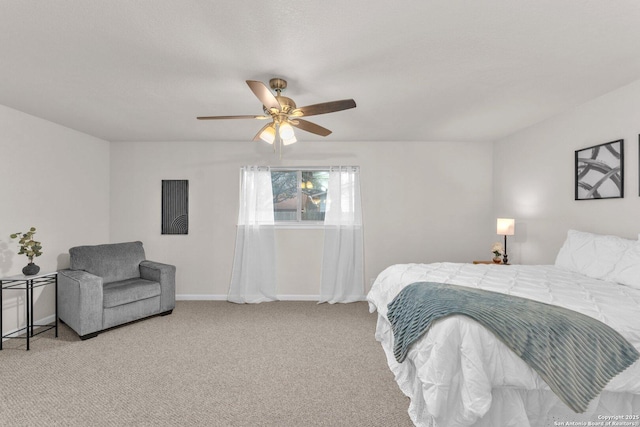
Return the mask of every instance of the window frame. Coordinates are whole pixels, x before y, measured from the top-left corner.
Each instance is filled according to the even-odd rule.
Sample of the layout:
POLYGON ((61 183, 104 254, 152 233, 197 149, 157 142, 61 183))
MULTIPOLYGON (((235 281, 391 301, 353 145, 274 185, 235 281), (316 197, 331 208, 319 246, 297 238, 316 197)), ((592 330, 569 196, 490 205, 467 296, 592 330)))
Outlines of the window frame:
POLYGON ((274 212, 274 222, 275 228, 290 229, 320 229, 324 228, 324 221, 310 220, 302 220, 302 190, 301 185, 303 172, 318 172, 316 171, 330 172, 331 167, 317 166, 313 166, 309 167, 270 167, 271 172, 296 172, 297 190, 296 196, 297 200, 296 209, 296 220, 275 220, 275 209, 274 212))

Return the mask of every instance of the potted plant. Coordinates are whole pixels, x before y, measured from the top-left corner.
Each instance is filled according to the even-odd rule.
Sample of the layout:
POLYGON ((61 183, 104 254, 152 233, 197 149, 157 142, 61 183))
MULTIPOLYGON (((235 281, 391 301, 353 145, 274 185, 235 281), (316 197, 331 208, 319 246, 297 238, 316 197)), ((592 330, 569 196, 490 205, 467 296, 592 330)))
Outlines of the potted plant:
POLYGON ((31 227, 29 231, 25 233, 19 232, 10 235, 11 240, 20 237, 19 243, 20 247, 18 254, 24 254, 28 257, 29 261, 28 265, 23 268, 22 271, 25 276, 34 275, 40 271, 40 267, 33 263, 33 258, 42 255, 42 249, 41 242, 36 241, 32 238, 36 231, 36 227, 31 227))
POLYGON ((503 261, 501 257, 503 254, 503 247, 501 243, 499 242, 495 242, 492 248, 493 258, 493 262, 499 264, 503 261))

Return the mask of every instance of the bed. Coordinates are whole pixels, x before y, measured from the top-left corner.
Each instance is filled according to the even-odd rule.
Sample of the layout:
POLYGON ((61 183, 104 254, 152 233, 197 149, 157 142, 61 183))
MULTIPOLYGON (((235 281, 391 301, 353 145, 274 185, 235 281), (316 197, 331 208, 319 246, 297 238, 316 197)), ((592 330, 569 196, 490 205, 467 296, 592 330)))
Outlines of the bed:
POLYGON ((444 427, 463 426, 491 427, 508 426, 606 425, 608 421, 622 423, 617 425, 640 426, 640 362, 636 361, 609 382, 583 413, 575 413, 562 402, 539 375, 491 332, 469 317, 461 315, 452 315, 438 321, 410 347, 404 361, 400 364, 394 356, 394 336, 387 314, 387 306, 408 285, 418 282, 435 282, 502 293, 563 307, 596 319, 614 329, 636 349, 640 350, 640 245, 637 241, 570 230, 554 265, 498 265, 446 263, 392 265, 380 273, 367 296, 371 312, 377 311, 376 339, 382 344, 389 366, 402 392, 410 398, 409 414, 415 425, 444 427))

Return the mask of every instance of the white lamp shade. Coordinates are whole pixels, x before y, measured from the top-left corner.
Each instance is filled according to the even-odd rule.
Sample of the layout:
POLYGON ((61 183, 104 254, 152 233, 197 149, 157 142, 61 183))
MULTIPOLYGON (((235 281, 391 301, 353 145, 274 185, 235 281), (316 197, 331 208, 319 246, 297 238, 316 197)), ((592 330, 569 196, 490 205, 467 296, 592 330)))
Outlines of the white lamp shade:
POLYGON ((295 136, 293 128, 289 123, 284 122, 279 125, 279 134, 286 146, 286 141, 288 140, 295 139, 295 136))
POLYGON ((274 144, 275 136, 276 132, 274 127, 273 126, 269 126, 261 133, 259 137, 264 141, 270 144, 274 144))
POLYGON ((502 235, 509 236, 514 235, 515 227, 515 220, 508 218, 497 218, 497 234, 502 235))

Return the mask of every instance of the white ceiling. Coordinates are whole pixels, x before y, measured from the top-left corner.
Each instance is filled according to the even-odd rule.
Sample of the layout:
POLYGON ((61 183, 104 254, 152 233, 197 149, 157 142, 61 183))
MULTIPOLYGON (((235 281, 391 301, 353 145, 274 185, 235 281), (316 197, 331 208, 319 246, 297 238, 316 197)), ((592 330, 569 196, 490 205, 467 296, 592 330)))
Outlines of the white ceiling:
MULTIPOLYGON (((357 108, 307 119, 334 131, 328 138, 339 141, 399 140, 460 141, 491 140, 505 136, 640 78, 640 3, 636 0, 410 0, 397 2, 370 0, 275 1, 143 0, 1 0, 0 9, 0 103, 10 107, 110 141, 249 141, 264 123, 252 120, 196 121, 198 115, 262 114, 262 107, 245 83, 248 78, 267 82, 272 77, 283 77, 290 85, 283 94, 294 99, 299 106, 348 98, 356 100, 357 108)), ((298 130, 298 140, 318 140, 323 138, 298 130)))

